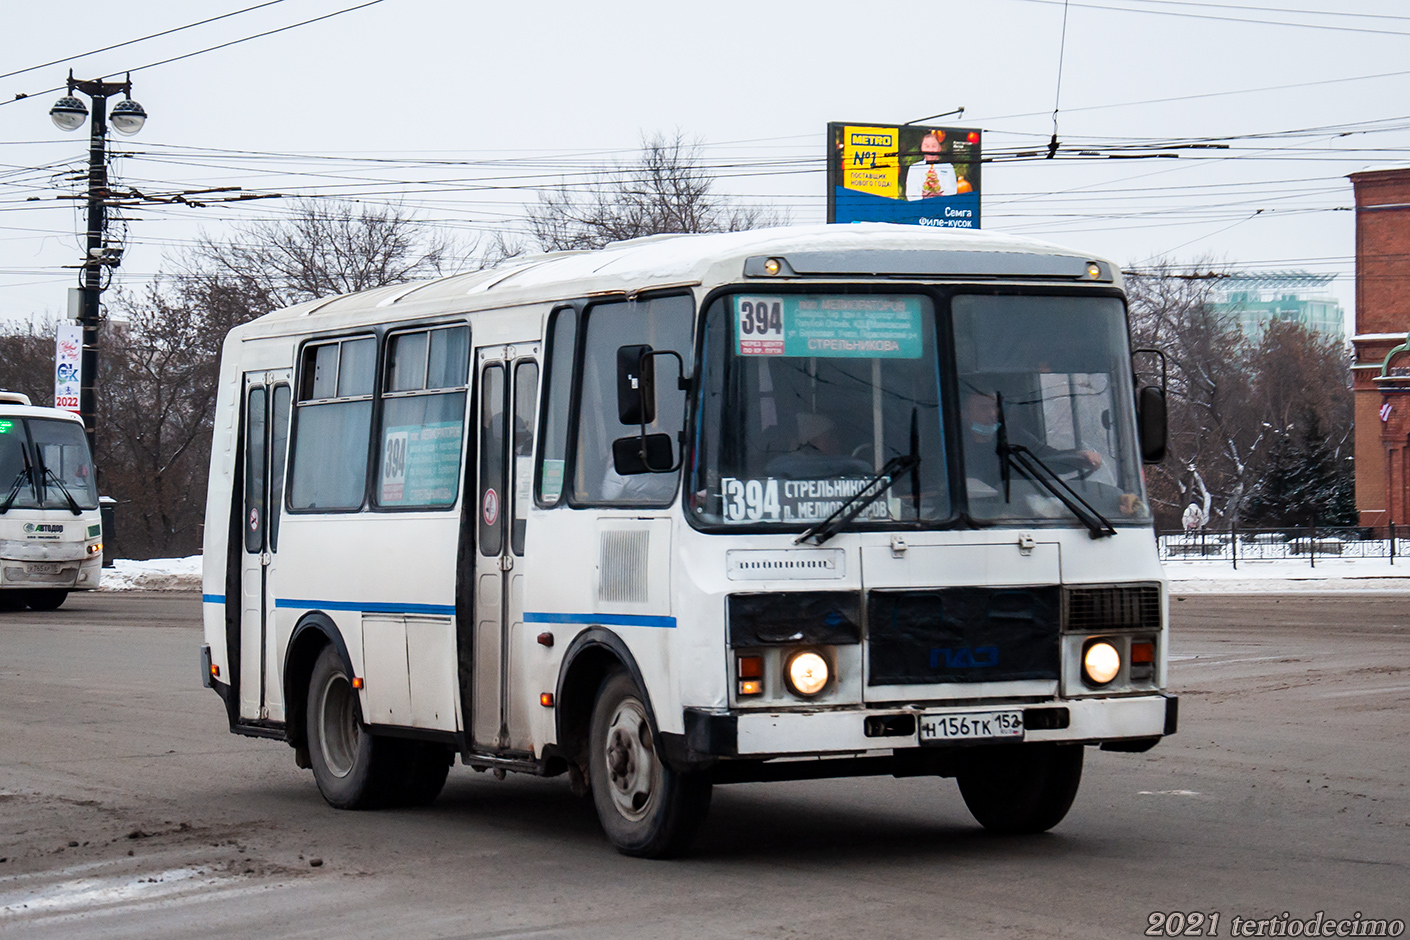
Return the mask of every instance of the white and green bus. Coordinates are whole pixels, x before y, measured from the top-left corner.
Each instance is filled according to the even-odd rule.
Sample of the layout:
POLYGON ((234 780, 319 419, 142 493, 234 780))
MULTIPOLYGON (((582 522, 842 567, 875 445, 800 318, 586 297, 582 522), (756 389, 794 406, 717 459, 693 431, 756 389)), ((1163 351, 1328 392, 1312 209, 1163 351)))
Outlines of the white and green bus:
POLYGON ((982 233, 867 224, 637 239, 594 251, 519 258, 489 270, 303 303, 235 328, 223 348, 205 534, 203 676, 224 700, 232 732, 284 740, 334 807, 422 804, 436 797, 456 756, 476 770, 562 776, 591 797, 609 841, 628 855, 667 856, 687 846, 718 783, 868 775, 955 777, 976 820, 995 831, 1042 831, 1062 820, 1078 790, 1085 746, 1142 752, 1176 729, 1176 698, 1166 694, 1166 595, 1141 468, 1164 451, 1164 393, 1136 384, 1120 272, 1107 261, 1033 241, 982 233))
POLYGON ((103 543, 94 467, 81 419, 73 413, 54 408, 32 406, 27 395, 0 390, 0 520, 0 612, 28 608, 44 611, 60 608, 71 591, 98 589, 101 577, 103 543))

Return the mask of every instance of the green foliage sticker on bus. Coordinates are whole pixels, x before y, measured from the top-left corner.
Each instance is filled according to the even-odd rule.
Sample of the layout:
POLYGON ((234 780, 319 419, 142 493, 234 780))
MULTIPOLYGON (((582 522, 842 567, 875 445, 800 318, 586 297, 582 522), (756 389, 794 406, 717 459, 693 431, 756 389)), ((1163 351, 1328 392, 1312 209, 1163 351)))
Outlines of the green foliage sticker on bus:
POLYGON ((743 356, 828 357, 839 358, 919 358, 922 353, 922 302, 918 297, 874 295, 740 295, 735 297, 736 354, 743 356))
POLYGON ((462 427, 459 421, 433 424, 392 427, 385 429, 383 436, 380 502, 382 506, 419 506, 450 505, 455 501, 460 464, 462 427))

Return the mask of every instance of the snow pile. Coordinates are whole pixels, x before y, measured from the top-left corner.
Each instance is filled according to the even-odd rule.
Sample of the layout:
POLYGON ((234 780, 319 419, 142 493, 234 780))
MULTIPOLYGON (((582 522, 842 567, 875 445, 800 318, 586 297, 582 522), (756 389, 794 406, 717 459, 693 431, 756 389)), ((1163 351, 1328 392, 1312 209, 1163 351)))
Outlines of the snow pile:
POLYGON ((99 591, 158 591, 199 590, 201 586, 202 568, 202 555, 194 555, 185 558, 138 560, 114 559, 114 568, 104 568, 99 591))
POLYGON ((1324 591, 1366 591, 1371 590, 1410 591, 1410 557, 1393 566, 1386 558, 1318 558, 1315 567, 1306 560, 1240 561, 1237 570, 1227 561, 1165 561, 1164 569, 1172 593, 1262 593, 1324 591))

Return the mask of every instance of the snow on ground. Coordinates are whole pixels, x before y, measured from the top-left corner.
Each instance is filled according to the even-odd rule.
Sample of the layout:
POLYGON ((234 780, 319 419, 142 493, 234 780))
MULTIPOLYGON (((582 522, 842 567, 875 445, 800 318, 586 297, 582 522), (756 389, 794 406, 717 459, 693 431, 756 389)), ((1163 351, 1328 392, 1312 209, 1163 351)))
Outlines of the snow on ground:
POLYGON ((126 591, 130 590, 155 591, 199 590, 201 586, 201 570, 202 556, 194 555, 185 558, 138 560, 115 559, 112 567, 103 570, 99 591, 126 591))
MULTIPOLYGON (((1236 569, 1226 560, 1191 560, 1169 561, 1163 565, 1173 593, 1234 593, 1329 591, 1410 591, 1410 557, 1400 564, 1392 565, 1386 559, 1370 558, 1343 559, 1319 558, 1314 568, 1305 560, 1241 561, 1236 569)), ((142 590, 150 591, 199 590, 201 583, 201 555, 186 558, 139 561, 116 559, 114 568, 104 569, 100 590, 109 591, 142 590)))
POLYGON ((1394 565, 1384 558, 1357 558, 1339 559, 1318 557, 1314 568, 1308 560, 1240 561, 1236 570, 1227 559, 1165 561, 1164 568, 1172 593, 1244 593, 1330 591, 1410 591, 1410 557, 1394 565))

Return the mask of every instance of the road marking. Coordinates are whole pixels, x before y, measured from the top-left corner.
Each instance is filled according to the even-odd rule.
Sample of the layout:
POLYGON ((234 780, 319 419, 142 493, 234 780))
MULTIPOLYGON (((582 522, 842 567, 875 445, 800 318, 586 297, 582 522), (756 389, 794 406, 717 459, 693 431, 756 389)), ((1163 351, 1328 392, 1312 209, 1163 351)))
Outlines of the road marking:
MULTIPOLYGON (((1293 657, 1285 654, 1267 656, 1230 659, 1207 659, 1201 660, 1196 657, 1184 658, 1172 656, 1170 661, 1191 665, 1223 665, 1241 663, 1261 662, 1290 659, 1301 661, 1302 657, 1293 657)), ((1312 656, 1325 655, 1321 653, 1305 654, 1312 656)))

